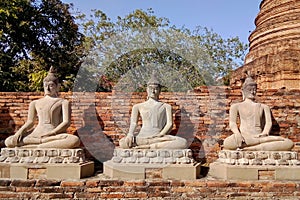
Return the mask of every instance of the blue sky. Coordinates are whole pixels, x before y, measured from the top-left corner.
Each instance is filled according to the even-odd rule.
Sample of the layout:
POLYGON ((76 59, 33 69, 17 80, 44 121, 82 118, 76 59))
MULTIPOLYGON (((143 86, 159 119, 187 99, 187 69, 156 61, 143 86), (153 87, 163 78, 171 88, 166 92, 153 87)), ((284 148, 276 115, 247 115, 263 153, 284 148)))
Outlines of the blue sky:
POLYGON ((74 8, 88 15, 91 9, 97 9, 101 10, 105 13, 114 21, 118 15, 122 17, 136 9, 141 9, 145 10, 148 8, 153 8, 155 16, 169 18, 170 22, 178 27, 185 26, 191 30, 194 30, 196 26, 199 26, 211 28, 215 32, 219 34, 224 38, 238 36, 243 43, 248 43, 248 37, 255 28, 254 21, 259 11, 259 5, 262 0, 61 0, 65 3, 73 3, 74 8))

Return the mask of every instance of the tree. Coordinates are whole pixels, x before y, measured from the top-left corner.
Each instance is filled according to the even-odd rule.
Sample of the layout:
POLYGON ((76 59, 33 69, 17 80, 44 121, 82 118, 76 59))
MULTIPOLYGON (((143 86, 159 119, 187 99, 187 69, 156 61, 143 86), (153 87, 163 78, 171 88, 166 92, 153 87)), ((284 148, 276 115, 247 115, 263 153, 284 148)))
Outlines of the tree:
POLYGON ((59 0, 2 0, 0 3, 0 68, 0 84, 3 86, 0 91, 32 91, 41 90, 42 86, 41 83, 51 65, 59 71, 59 77, 63 82, 64 90, 69 90, 73 82, 78 69, 80 65, 80 59, 83 55, 83 49, 82 44, 84 37, 79 31, 74 18, 69 11, 71 5, 64 4, 59 0))
MULTIPOLYGON (((100 85, 97 89, 101 91, 111 89, 113 85, 118 83, 121 78, 124 82, 124 76, 131 70, 138 69, 128 77, 128 81, 131 82, 136 79, 146 79, 141 73, 148 74, 149 71, 143 72, 148 64, 154 63, 168 66, 170 70, 177 70, 193 88, 202 85, 220 84, 217 79, 222 78, 222 84, 228 84, 228 77, 231 70, 240 65, 245 53, 247 46, 241 42, 237 37, 234 38, 224 39, 210 29, 198 27, 195 31, 191 31, 185 28, 178 28, 175 26, 171 26, 168 19, 155 16, 153 11, 150 9, 146 11, 140 10, 136 10, 123 18, 119 17, 116 22, 112 22, 102 11, 96 10, 87 21, 84 15, 80 18, 86 20, 81 23, 82 28, 86 37, 85 45, 90 53, 88 65, 85 64, 84 75, 92 71, 94 75, 90 83, 100 81, 95 77, 102 77, 100 85), (103 86, 103 78, 111 83, 109 88, 103 86), (98 63, 91 64, 93 59, 98 63)), ((174 75, 170 75, 169 79, 176 82, 174 75)), ((152 70, 160 70, 157 68, 152 68, 152 70)), ((80 90, 85 90, 83 86, 80 90)))

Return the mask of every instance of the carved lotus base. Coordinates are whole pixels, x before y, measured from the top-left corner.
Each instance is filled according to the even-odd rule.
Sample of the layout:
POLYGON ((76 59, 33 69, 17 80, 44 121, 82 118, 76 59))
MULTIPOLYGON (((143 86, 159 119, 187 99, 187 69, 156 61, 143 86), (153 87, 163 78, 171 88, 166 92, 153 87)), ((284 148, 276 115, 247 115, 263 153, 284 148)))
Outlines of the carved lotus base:
POLYGON ((30 179, 78 179, 86 177, 93 175, 94 171, 94 162, 89 162, 85 160, 85 155, 83 149, 78 148, 76 149, 41 149, 19 148, 1 148, 0 165, 0 178, 30 179))
POLYGON ((257 166, 255 165, 262 166, 260 165, 267 166, 300 166, 300 162, 298 159, 297 152, 287 151, 237 151, 223 150, 219 152, 217 162, 232 165, 252 165, 257 166))
POLYGON ((151 179, 155 178, 172 179, 187 179, 192 180, 198 178, 200 175, 200 164, 196 163, 192 157, 192 153, 190 149, 176 149, 172 150, 162 149, 157 150, 147 149, 115 149, 113 158, 111 160, 104 162, 104 174, 112 178, 135 179, 151 179))
POLYGON ((233 180, 300 180, 300 162, 297 157, 297 153, 289 151, 235 151, 223 150, 219 152, 219 157, 217 161, 210 164, 209 171, 209 176, 220 179, 233 180))
POLYGON ((189 149, 171 149, 173 150, 161 149, 154 150, 152 149, 115 149, 113 155, 112 162, 116 163, 145 164, 190 164, 195 162, 193 158, 192 157, 192 151, 189 149))
POLYGON ((45 149, 41 149, 19 148, 2 148, 1 150, 0 163, 84 163, 85 161, 85 157, 84 150, 80 148, 72 149, 51 149, 53 148, 45 149))

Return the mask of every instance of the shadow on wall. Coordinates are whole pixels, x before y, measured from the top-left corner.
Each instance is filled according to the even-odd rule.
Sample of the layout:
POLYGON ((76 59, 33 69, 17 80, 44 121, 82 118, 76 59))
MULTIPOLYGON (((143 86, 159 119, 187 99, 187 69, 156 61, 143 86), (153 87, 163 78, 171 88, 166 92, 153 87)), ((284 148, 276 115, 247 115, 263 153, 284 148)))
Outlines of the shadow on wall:
POLYGON ((278 135, 279 137, 280 133, 280 127, 278 123, 274 117, 272 112, 271 111, 272 126, 270 133, 270 135, 278 135))
POLYGON ((193 158, 198 162, 202 163, 206 163, 206 157, 204 149, 202 145, 202 141, 195 135, 195 131, 197 131, 197 127, 195 127, 195 125, 190 119, 190 114, 184 108, 180 108, 182 109, 176 111, 174 123, 176 128, 172 130, 171 134, 174 135, 184 138, 187 140, 189 146, 187 147, 192 150, 193 154, 193 158))
POLYGON ((4 106, 0 108, 0 148, 6 147, 5 146, 4 142, 7 137, 14 134, 15 126, 15 125, 14 121, 9 112, 9 108, 4 106))
POLYGON ((90 105, 85 111, 84 109, 82 120, 83 118, 83 127, 78 129, 77 133, 81 140, 81 144, 85 149, 87 158, 94 161, 96 167, 95 171, 101 171, 103 166, 103 162, 111 159, 113 155, 114 148, 114 144, 112 138, 104 134, 103 129, 104 131, 104 125, 103 121, 95 108, 95 105, 90 105))

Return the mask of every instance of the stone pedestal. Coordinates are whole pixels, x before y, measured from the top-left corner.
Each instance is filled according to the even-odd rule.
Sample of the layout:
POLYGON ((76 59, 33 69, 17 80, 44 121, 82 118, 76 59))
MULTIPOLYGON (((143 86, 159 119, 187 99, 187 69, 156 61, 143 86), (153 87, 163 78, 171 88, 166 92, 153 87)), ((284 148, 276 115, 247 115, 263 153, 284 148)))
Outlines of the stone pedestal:
POLYGON ((93 175, 94 171, 94 163, 86 161, 85 158, 83 149, 40 149, 18 148, 1 148, 0 165, 0 178, 30 179, 78 179, 89 176, 93 175))
POLYGON ((110 177, 115 178, 142 179, 160 178, 167 179, 181 179, 192 180, 198 178, 200 174, 200 164, 195 162, 192 157, 192 153, 190 149, 166 150, 161 149, 159 150, 155 150, 123 149, 115 149, 114 153, 114 157, 110 160, 104 163, 104 174, 110 177))
POLYGON ((222 179, 231 180, 300 180, 300 162, 297 157, 297 153, 289 151, 233 151, 223 150, 219 152, 219 159, 215 162, 210 165, 209 176, 222 179))

